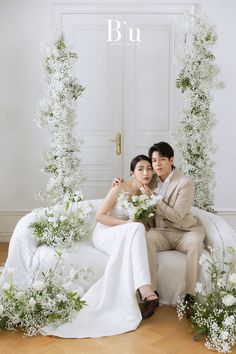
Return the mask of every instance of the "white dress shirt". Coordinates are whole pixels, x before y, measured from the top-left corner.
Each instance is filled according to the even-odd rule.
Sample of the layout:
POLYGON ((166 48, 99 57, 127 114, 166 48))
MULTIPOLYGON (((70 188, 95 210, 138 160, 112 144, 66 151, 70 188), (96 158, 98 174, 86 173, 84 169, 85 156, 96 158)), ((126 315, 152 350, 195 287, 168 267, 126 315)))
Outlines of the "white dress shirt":
POLYGON ((168 175, 164 181, 160 181, 162 180, 159 178, 157 184, 157 186, 154 191, 154 194, 157 195, 158 199, 158 201, 164 198, 165 196, 166 191, 169 184, 173 175, 173 171, 175 170, 172 170, 169 175, 168 175))

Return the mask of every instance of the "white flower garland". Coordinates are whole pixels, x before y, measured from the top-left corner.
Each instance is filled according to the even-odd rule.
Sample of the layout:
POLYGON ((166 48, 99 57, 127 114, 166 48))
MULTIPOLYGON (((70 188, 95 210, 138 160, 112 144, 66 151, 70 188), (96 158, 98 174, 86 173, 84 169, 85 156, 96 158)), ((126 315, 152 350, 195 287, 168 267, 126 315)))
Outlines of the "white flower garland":
POLYGON ((38 126, 42 128, 47 127, 51 135, 51 145, 48 151, 43 153, 44 164, 43 171, 49 173, 51 176, 47 185, 46 192, 43 196, 48 198, 51 203, 50 207, 36 211, 37 216, 37 220, 33 223, 30 226, 37 241, 38 245, 45 244, 61 250, 66 247, 73 247, 75 242, 86 238, 89 231, 88 225, 86 219, 93 209, 91 205, 86 206, 82 203, 83 197, 79 189, 80 184, 83 178, 80 168, 80 160, 77 155, 80 150, 80 142, 75 138, 74 130, 76 125, 75 106, 75 102, 82 93, 84 89, 73 76, 72 65, 77 58, 77 54, 69 50, 65 43, 63 34, 59 33, 53 35, 52 40, 45 49, 46 54, 43 60, 43 66, 47 83, 46 92, 46 97, 40 101, 37 119, 38 126))
POLYGON ((178 76, 176 84, 178 88, 182 90, 184 101, 184 105, 181 117, 181 121, 176 133, 175 137, 181 156, 181 168, 184 173, 191 176, 195 184, 196 189, 194 205, 202 209, 213 211, 213 192, 214 182, 213 163, 209 154, 214 151, 214 147, 212 143, 211 131, 216 121, 213 114, 210 109, 211 98, 210 91, 212 88, 221 85, 216 79, 219 70, 215 63, 215 57, 211 50, 212 46, 216 43, 217 37, 214 26, 209 21, 205 15, 201 17, 194 17, 192 27, 186 35, 184 54, 180 59, 182 68, 178 76))
POLYGON ((51 145, 48 151, 43 154, 44 163, 43 170, 51 175, 50 179, 47 185, 45 196, 55 204, 62 201, 66 193, 73 196, 74 192, 79 189, 79 186, 83 178, 80 168, 80 160, 77 155, 80 150, 80 144, 75 137, 73 132, 76 125, 75 108, 75 102, 82 93, 84 89, 73 76, 72 65, 77 58, 77 54, 75 52, 68 50, 64 40, 63 34, 55 34, 49 44, 45 49, 46 55, 43 59, 43 66, 45 73, 47 86, 46 89, 46 97, 41 100, 39 104, 39 111, 36 119, 39 127, 48 129, 51 135, 51 145))

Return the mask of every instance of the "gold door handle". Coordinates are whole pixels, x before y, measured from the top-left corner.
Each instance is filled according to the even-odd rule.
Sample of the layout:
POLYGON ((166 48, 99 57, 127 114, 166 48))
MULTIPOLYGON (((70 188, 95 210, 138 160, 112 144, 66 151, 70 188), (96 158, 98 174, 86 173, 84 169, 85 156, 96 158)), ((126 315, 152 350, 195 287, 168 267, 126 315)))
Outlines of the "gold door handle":
POLYGON ((119 155, 121 154, 121 134, 118 132, 117 131, 116 138, 114 139, 109 139, 110 142, 115 142, 116 144, 116 154, 119 155))
POLYGON ((116 154, 119 155, 121 154, 121 134, 118 132, 117 131, 116 138, 116 154))

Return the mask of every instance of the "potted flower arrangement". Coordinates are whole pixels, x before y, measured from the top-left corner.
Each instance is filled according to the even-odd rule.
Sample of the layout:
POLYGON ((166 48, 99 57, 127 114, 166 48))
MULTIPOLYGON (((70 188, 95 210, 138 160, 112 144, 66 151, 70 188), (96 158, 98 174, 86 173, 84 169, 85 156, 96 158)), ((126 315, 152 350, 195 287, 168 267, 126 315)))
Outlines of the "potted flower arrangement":
POLYGON ((196 295, 194 300, 190 303, 186 303, 183 298, 179 298, 177 306, 177 314, 180 320, 188 310, 191 314, 190 319, 194 333, 194 339, 198 340, 206 335, 206 341, 205 345, 209 349, 215 350, 221 353, 228 353, 236 342, 236 259, 236 251, 232 248, 227 248, 220 254, 219 250, 210 248, 211 260, 202 255, 199 262, 202 266, 206 268, 205 279, 201 282, 196 283, 196 295))

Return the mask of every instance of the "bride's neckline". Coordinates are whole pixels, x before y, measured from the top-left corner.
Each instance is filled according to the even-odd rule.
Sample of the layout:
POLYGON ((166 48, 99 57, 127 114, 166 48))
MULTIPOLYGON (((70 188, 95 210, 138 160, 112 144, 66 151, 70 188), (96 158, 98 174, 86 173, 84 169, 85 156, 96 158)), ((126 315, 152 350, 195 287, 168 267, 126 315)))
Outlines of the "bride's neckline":
POLYGON ((129 188, 126 188, 130 190, 127 190, 127 192, 133 195, 137 195, 141 194, 140 187, 141 189, 142 185, 138 186, 137 183, 134 182, 136 181, 130 180, 126 182, 126 186, 129 188))

